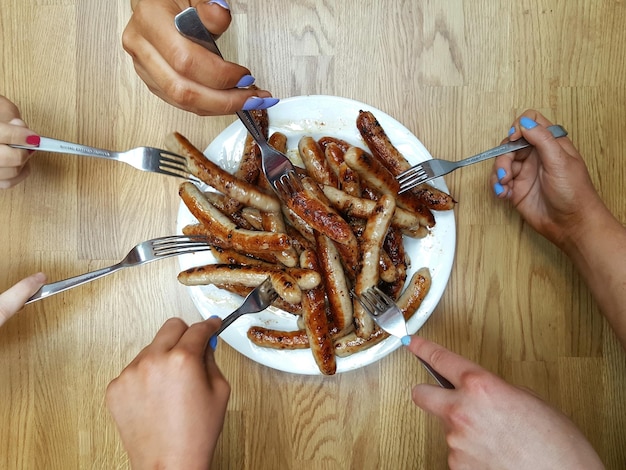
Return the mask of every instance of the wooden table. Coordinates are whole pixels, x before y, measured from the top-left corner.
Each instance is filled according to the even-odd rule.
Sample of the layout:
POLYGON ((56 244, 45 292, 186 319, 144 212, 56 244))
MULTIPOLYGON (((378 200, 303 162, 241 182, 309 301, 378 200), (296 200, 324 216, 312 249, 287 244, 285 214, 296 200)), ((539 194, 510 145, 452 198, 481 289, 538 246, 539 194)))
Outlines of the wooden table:
MULTIPOLYGON (((247 65, 261 83, 279 97, 313 94, 337 95, 362 101, 389 113, 413 131, 433 155, 457 160, 500 143, 514 118, 530 106, 565 126, 584 157, 607 205, 622 221, 626 220, 623 130, 626 119, 626 6, 623 2, 505 1, 383 2, 373 1, 315 2, 276 0, 261 2, 232 0, 233 25, 219 42, 225 56, 247 65)), ((459 205, 455 211, 458 230, 456 261, 444 296, 420 334, 446 346, 511 381, 533 389, 572 418, 594 445, 609 469, 626 468, 626 357, 577 273, 559 251, 529 229, 507 205, 495 200, 488 183, 489 162, 451 174, 446 180, 459 205)), ((171 259, 120 273, 29 306, 1 329, 0 339, 0 468, 14 469, 128 468, 127 458, 103 399, 106 386, 152 337, 165 319, 177 315, 192 323, 201 319, 185 289, 176 282, 178 261, 171 259)), ((430 379, 407 350, 398 350, 374 365, 332 377, 290 375, 256 364, 222 342, 217 351, 217 361, 234 389, 213 468, 254 469, 296 468, 445 469, 447 450, 440 424, 411 403, 410 386, 430 379)), ((235 118, 203 118, 174 109, 151 94, 137 76, 119 38, 131 12, 127 0, 3 0, 0 17, 3 56, 0 66, 0 93, 17 102, 30 126, 42 134, 107 148, 123 149, 141 145, 162 145, 165 135, 177 129, 202 149, 235 118)), ((71 156, 40 153, 33 158, 33 175, 21 185, 0 193, 0 290, 41 269, 54 281, 115 263, 138 241, 173 233, 179 204, 176 179, 142 173, 124 165, 71 156)))

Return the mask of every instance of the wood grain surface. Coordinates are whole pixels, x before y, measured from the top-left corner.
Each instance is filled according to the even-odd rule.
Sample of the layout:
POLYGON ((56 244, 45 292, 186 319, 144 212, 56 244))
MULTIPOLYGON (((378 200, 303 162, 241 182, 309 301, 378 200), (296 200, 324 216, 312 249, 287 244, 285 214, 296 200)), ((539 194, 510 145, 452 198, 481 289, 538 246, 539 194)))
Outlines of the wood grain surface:
MULTIPOLYGON (((457 160, 496 145, 505 137, 513 119, 527 108, 535 108, 566 128, 587 162, 593 179, 608 207, 626 222, 624 130, 626 119, 626 3, 622 1, 493 0, 381 1, 232 0, 233 24, 219 42, 224 55, 249 67, 261 85, 281 98, 307 94, 337 95, 365 102, 390 114, 413 131, 434 156, 457 160)), ((526 226, 511 208, 495 199, 488 185, 489 162, 452 173, 445 179, 459 204, 455 210, 458 238, 455 264, 443 298, 420 333, 511 381, 530 388, 570 416, 590 440, 609 469, 626 469, 626 356, 568 258, 526 226)), ((106 386, 152 338, 164 320, 175 315, 193 323, 201 318, 184 288, 176 282, 178 261, 170 259, 119 273, 28 306, 0 330, 0 469, 128 468, 128 460, 103 400, 106 386)), ((221 341, 216 358, 233 389, 225 426, 213 464, 215 469, 446 469, 447 448, 439 421, 412 405, 411 385, 431 380, 407 350, 400 350, 365 368, 331 377, 300 376, 275 371, 249 360, 221 341)), ((199 117, 173 108, 151 94, 135 73, 130 59, 121 46, 121 34, 130 15, 129 0, 0 0, 0 93, 17 103, 26 122, 40 134, 117 150, 142 145, 160 146, 168 133, 176 129, 202 149, 235 117, 199 117)), ((113 264, 139 241, 174 233, 178 205, 177 179, 139 172, 125 165, 74 156, 39 153, 32 160, 32 176, 15 188, 0 192, 0 290, 41 269, 54 281, 113 264)))

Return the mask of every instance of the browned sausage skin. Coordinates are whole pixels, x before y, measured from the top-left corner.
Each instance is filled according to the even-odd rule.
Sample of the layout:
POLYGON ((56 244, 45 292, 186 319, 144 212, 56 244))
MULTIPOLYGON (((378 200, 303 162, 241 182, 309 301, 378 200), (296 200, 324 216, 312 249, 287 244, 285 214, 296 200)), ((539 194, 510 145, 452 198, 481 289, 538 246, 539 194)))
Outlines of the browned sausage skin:
MULTIPOLYGON (((368 111, 360 111, 357 120, 357 127, 363 139, 374 156, 395 176, 407 170, 412 166, 391 142, 383 128, 373 114, 368 111)), ((408 192, 428 208, 434 210, 448 210, 453 208, 455 204, 454 199, 449 195, 429 185, 421 185, 408 192)))
MULTIPOLYGON (((302 300, 303 318, 305 329, 309 340, 309 344, 315 361, 322 373, 326 375, 333 375, 336 371, 336 363, 326 310, 326 306, 324 290, 321 285, 317 287, 303 292, 302 300)), ((301 254, 301 266, 316 272, 320 270, 316 254, 313 250, 307 250, 301 254)))

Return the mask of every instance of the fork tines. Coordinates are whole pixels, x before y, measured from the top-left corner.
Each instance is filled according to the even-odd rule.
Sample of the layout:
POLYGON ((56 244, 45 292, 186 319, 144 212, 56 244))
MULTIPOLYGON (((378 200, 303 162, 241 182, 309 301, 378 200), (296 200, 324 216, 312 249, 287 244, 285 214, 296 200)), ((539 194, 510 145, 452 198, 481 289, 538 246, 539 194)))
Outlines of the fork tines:
POLYGON ((418 164, 403 172, 396 176, 396 180, 398 181, 400 185, 399 194, 406 191, 427 181, 431 176, 421 164, 418 164))
POLYGON ((164 150, 160 150, 159 167, 159 172, 167 175, 184 178, 196 184, 201 183, 199 179, 192 175, 187 165, 187 159, 183 156, 164 150))
POLYGON ((377 316, 385 311, 393 304, 393 300, 384 293, 378 287, 374 286, 366 290, 360 295, 356 295, 357 299, 362 306, 370 315, 377 316))
POLYGON ((288 195, 303 191, 302 183, 299 178, 295 171, 288 171, 282 175, 276 180, 274 182, 274 186, 276 190, 283 193, 288 195))
POLYGON ((154 239, 151 244, 155 256, 166 256, 174 254, 198 252, 199 251, 207 251, 211 249, 211 245, 208 244, 208 240, 206 237, 199 235, 192 235, 188 236, 182 235, 175 235, 154 239))

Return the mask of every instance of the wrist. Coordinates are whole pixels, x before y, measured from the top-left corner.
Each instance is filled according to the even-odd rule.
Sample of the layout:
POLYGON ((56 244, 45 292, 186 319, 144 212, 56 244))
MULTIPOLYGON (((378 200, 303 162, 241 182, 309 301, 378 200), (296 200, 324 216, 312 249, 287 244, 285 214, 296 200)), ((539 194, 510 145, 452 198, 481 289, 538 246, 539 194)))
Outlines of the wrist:
POLYGON ((601 200, 597 200, 597 202, 589 205, 585 212, 584 217, 571 227, 561 238, 556 244, 561 249, 571 258, 586 257, 590 250, 594 249, 615 230, 622 230, 622 225, 608 209, 601 200))

